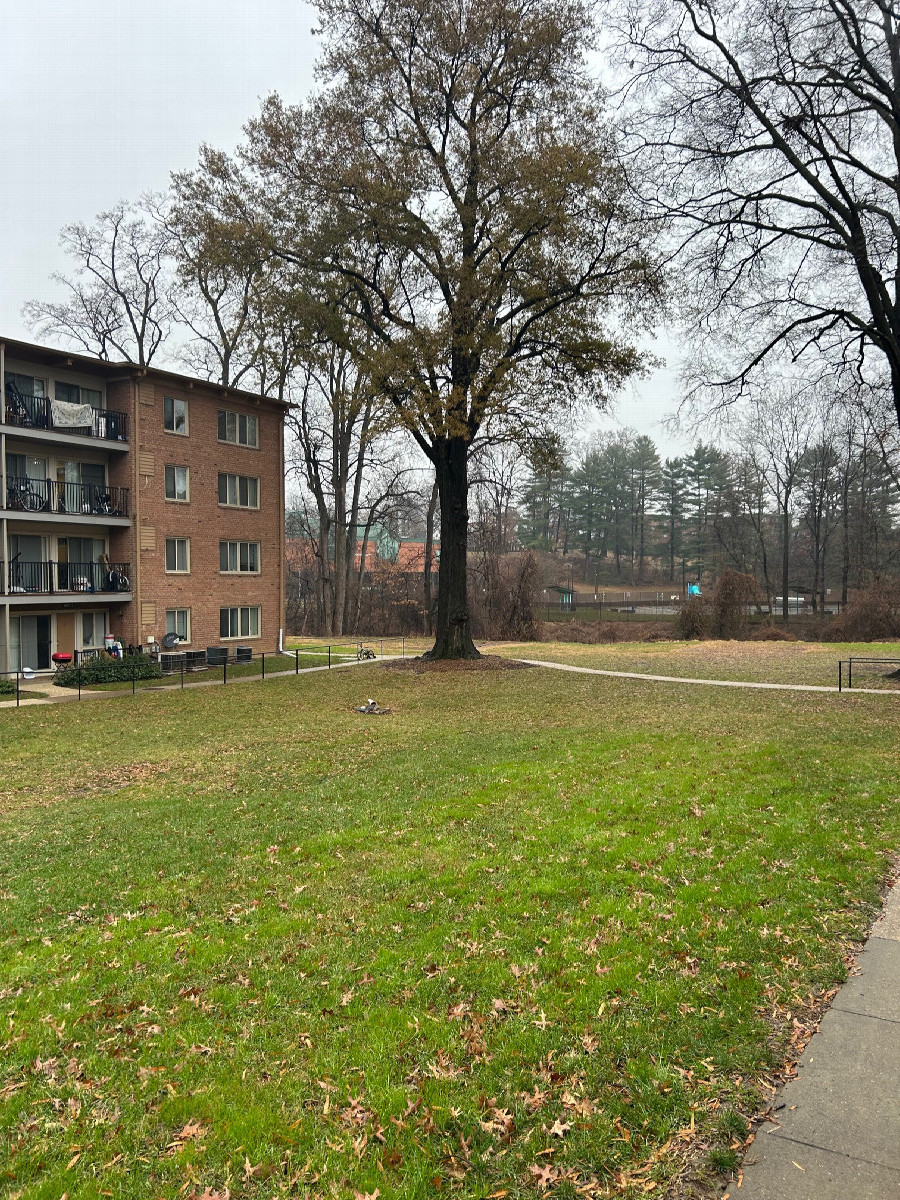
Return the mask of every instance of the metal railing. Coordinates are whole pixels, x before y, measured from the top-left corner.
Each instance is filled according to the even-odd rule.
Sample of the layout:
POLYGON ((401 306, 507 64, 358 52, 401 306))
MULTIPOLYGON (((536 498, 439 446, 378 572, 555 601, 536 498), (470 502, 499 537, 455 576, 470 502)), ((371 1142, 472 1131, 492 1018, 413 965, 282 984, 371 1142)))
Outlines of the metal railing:
POLYGON ((13 558, 6 566, 6 590, 8 595, 27 594, 92 593, 126 592, 131 590, 131 567, 130 563, 32 562, 13 558))
POLYGON ((860 671, 880 675, 882 679, 900 681, 900 659, 896 658, 866 657, 855 656, 845 660, 839 660, 838 667, 838 691, 852 689, 854 670, 859 674, 860 671), (892 669, 886 672, 885 667, 892 669))
POLYGON ((6 510, 37 513, 46 512, 61 514, 118 517, 129 517, 130 489, 121 487, 111 487, 104 484, 83 484, 7 475, 6 510))
POLYGON ((90 424, 78 425, 65 425, 63 416, 64 410, 57 407, 56 413, 60 420, 54 418, 54 403, 49 397, 39 397, 22 394, 10 381, 6 383, 5 422, 19 427, 64 433, 69 435, 119 441, 128 441, 128 414, 117 410, 93 410, 90 424))

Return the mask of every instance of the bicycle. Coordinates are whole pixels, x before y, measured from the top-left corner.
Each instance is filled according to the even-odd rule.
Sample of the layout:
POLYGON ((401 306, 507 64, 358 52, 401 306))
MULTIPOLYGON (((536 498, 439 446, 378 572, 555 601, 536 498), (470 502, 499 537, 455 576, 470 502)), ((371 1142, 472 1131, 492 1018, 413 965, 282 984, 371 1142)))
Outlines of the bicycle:
POLYGON ((44 508, 46 503, 44 498, 29 483, 13 479, 7 486, 7 508, 20 511, 38 512, 44 508))
POLYGON ((357 649, 356 661, 372 660, 376 659, 376 655, 374 651, 367 647, 365 647, 359 642, 357 649))

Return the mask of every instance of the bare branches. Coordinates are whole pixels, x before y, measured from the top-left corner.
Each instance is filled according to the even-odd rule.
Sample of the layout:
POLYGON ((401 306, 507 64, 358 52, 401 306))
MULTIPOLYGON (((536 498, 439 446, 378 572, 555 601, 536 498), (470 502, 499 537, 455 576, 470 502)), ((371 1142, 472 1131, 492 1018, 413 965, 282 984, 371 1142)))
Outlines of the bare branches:
POLYGON ((886 361, 900 420, 900 311, 898 305, 900 206, 900 15, 885 0, 741 0, 720 10, 699 0, 635 0, 619 26, 629 68, 630 146, 635 154, 653 159, 654 173, 643 198, 677 230, 687 286, 684 306, 701 341, 717 339, 731 327, 733 369, 718 376, 726 399, 774 349, 785 349, 797 361, 811 350, 845 360, 855 355, 862 341, 886 361))
POLYGON ((75 278, 53 277, 67 289, 70 298, 60 302, 29 302, 23 307, 27 321, 41 336, 65 339, 104 359, 116 357, 147 366, 160 349, 171 323, 172 312, 167 285, 168 233, 155 216, 152 197, 133 205, 122 202, 98 216, 92 226, 80 222, 65 226, 60 237, 64 249, 76 260, 75 278))

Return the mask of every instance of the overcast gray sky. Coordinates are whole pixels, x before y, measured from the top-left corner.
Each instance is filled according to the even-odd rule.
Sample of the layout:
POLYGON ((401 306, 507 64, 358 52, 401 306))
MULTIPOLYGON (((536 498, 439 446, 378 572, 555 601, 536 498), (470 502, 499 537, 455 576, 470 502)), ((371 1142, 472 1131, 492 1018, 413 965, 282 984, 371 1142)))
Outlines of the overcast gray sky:
MULTIPOLYGON (((0 335, 31 339, 20 313, 25 300, 53 298, 52 272, 70 270, 57 242, 60 227, 74 220, 87 220, 118 201, 166 187, 171 172, 193 166, 201 141, 230 149, 239 140, 242 126, 268 92, 277 91, 287 100, 299 100, 310 90, 316 46, 313 9, 299 0, 157 0, 144 5, 112 0, 31 0, 26 4, 4 6, 3 69, 0 73, 0 167, 6 184, 0 192, 0 335)), ((663 453, 676 453, 682 443, 667 436, 658 423, 674 408, 673 346, 661 339, 656 348, 669 367, 624 392, 617 405, 617 420, 653 437, 663 453)))

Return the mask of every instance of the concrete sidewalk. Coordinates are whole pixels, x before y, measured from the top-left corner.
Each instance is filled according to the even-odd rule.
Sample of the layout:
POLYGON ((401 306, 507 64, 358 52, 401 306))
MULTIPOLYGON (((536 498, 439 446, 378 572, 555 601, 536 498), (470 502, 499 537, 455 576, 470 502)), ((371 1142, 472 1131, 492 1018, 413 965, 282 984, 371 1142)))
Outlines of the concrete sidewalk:
POLYGON ((854 695, 858 694, 900 696, 900 689, 884 689, 848 688, 840 689, 835 686, 804 684, 794 684, 727 680, 687 677, 678 677, 592 668, 543 660, 517 659, 521 662, 531 666, 548 668, 563 671, 634 680, 716 687, 826 693, 854 695))
POLYGON ((857 962, 857 968, 839 992, 799 1061, 800 1073, 781 1090, 773 1114, 779 1124, 763 1124, 745 1159, 743 1186, 725 1189, 736 1200, 900 1200, 900 883, 889 894, 885 908, 857 962))

